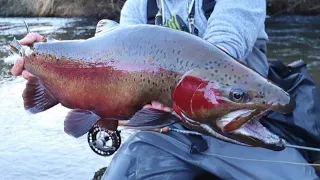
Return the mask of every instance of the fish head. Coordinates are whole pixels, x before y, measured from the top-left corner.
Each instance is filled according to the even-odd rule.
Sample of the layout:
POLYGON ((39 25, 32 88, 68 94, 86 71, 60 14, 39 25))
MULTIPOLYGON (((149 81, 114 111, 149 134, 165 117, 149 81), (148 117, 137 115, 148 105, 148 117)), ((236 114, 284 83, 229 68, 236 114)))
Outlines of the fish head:
POLYGON ((234 67, 237 71, 227 68, 224 70, 220 68, 218 73, 212 74, 213 70, 209 71, 203 70, 186 74, 179 83, 173 94, 174 103, 174 108, 189 127, 205 133, 233 143, 255 146, 275 150, 282 150, 286 147, 284 140, 266 129, 259 121, 267 112, 272 111, 283 113, 289 113, 293 111, 295 106, 295 101, 290 95, 278 86, 265 78, 255 71, 242 65, 237 68, 234 67))

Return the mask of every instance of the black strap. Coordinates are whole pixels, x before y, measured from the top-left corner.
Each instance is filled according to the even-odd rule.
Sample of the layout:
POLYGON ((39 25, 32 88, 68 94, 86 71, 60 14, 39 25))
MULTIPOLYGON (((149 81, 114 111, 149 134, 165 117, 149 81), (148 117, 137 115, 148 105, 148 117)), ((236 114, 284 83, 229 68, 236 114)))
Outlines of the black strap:
POLYGON ((213 11, 216 4, 216 1, 214 0, 203 0, 202 8, 205 16, 208 20, 210 16, 213 11))
POLYGON ((154 26, 155 22, 155 17, 158 11, 158 9, 157 5, 156 0, 148 0, 147 5, 147 24, 153 24, 154 26))
MULTIPOLYGON (((148 0, 147 5, 147 24, 155 24, 155 17, 158 11, 158 7, 156 1, 157 0, 148 0)), ((205 16, 208 19, 213 11, 215 6, 216 2, 215 0, 203 0, 202 8, 205 16)), ((194 17, 195 11, 194 5, 190 14, 194 17)))
MULTIPOLYGON (((214 9, 216 2, 215 0, 203 0, 202 9, 207 20, 208 19, 209 19, 210 16, 214 9)), ((189 17, 190 17, 194 18, 195 12, 195 6, 193 5, 192 9, 189 15, 189 17)))

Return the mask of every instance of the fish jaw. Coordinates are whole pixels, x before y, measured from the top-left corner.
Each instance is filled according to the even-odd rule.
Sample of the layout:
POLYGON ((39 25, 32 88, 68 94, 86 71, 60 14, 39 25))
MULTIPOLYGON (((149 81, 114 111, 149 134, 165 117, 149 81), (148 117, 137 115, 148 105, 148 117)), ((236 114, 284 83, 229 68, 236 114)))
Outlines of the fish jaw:
POLYGON ((240 128, 232 132, 228 137, 233 137, 241 142, 243 142, 246 144, 251 144, 257 147, 261 147, 272 150, 276 151, 280 151, 285 149, 285 140, 284 140, 275 134, 271 132, 259 122, 259 119, 252 119, 246 123, 240 128))
POLYGON ((175 104, 174 108, 182 118, 181 118, 185 125, 191 129, 197 131, 201 132, 206 135, 217 138, 224 141, 232 143, 241 145, 265 148, 271 150, 276 151, 280 151, 286 148, 285 141, 281 138, 275 134, 271 132, 266 128, 259 122, 260 117, 264 115, 267 111, 258 113, 260 114, 252 118, 241 126, 233 131, 227 132, 222 131, 227 125, 235 120, 240 117, 245 117, 250 116, 252 112, 256 112, 253 110, 240 110, 232 112, 228 114, 216 121, 216 120, 209 122, 200 122, 189 118, 184 114, 180 110, 175 104))
POLYGON ((231 112, 217 119, 216 124, 224 133, 229 133, 239 128, 244 124, 247 122, 257 114, 257 112, 256 110, 246 109, 241 109, 243 110, 239 110, 231 112))
POLYGON ((285 147, 285 141, 270 131, 262 125, 258 120, 265 115, 269 111, 262 111, 262 112, 255 110, 244 109, 242 110, 234 111, 218 119, 213 126, 218 126, 220 130, 224 133, 230 138, 236 139, 240 142, 251 145, 265 148, 277 151, 283 150, 285 147), (231 130, 230 126, 232 126, 234 122, 242 118, 247 118, 251 116, 250 120, 245 123, 238 128, 231 130))

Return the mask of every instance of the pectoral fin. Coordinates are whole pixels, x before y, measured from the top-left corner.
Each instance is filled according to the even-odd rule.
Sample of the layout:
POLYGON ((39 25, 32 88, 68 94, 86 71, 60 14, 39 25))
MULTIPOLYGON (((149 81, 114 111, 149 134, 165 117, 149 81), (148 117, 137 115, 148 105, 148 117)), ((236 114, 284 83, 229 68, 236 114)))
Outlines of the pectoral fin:
POLYGON ((46 89, 38 78, 34 77, 30 78, 26 84, 26 87, 23 92, 24 108, 30 112, 35 114, 46 110, 58 104, 59 103, 57 99, 46 89))
POLYGON ((171 125, 172 124, 180 120, 177 116, 173 115, 172 113, 159 110, 150 108, 145 108, 135 113, 135 114, 129 121, 125 126, 130 128, 137 129, 147 129, 160 128, 171 125))

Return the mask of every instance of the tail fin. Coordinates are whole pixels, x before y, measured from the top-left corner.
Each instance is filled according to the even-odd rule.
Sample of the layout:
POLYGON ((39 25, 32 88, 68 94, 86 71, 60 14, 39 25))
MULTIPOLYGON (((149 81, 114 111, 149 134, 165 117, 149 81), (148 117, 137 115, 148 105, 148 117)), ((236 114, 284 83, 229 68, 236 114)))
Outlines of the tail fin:
POLYGON ((21 51, 23 46, 22 46, 18 40, 16 40, 15 36, 14 39, 11 41, 10 46, 10 52, 13 54, 20 54, 18 55, 22 56, 21 51))
POLYGON ((15 64, 18 59, 22 56, 21 50, 23 46, 15 39, 17 38, 15 38, 11 41, 10 45, 9 54, 9 56, 4 59, 4 62, 8 64, 15 64))

